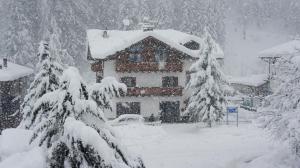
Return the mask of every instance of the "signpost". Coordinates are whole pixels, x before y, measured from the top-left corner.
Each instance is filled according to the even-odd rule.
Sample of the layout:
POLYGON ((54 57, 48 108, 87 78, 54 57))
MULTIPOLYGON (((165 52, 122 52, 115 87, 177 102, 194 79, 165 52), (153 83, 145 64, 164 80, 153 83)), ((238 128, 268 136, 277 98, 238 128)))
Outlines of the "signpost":
POLYGON ((229 120, 228 122, 228 117, 229 113, 236 113, 237 118, 236 116, 237 128, 238 126, 238 107, 230 106, 232 107, 227 107, 227 111, 226 120, 227 126, 228 124, 229 120))

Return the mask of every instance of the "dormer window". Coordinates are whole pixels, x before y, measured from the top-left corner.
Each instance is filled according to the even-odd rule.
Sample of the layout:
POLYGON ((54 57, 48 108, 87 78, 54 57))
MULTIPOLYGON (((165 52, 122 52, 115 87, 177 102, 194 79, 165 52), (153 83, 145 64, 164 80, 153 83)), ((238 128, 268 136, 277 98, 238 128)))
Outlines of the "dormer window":
POLYGON ((200 44, 192 40, 184 44, 185 47, 192 50, 199 50, 200 48, 200 44))

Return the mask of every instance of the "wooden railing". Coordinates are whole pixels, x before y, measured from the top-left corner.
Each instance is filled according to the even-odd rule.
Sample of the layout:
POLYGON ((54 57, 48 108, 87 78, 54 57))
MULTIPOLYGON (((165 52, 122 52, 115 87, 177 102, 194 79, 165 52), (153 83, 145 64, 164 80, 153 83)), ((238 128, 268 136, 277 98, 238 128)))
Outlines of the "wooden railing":
POLYGON ((183 87, 132 87, 127 89, 127 93, 126 96, 182 96, 183 92, 183 87))
POLYGON ((170 72, 182 72, 183 70, 183 63, 181 62, 172 63, 168 62, 164 64, 162 62, 162 64, 155 62, 142 62, 138 63, 126 62, 122 62, 116 61, 116 71, 119 72, 159 72, 157 71, 165 72, 163 71, 170 72))

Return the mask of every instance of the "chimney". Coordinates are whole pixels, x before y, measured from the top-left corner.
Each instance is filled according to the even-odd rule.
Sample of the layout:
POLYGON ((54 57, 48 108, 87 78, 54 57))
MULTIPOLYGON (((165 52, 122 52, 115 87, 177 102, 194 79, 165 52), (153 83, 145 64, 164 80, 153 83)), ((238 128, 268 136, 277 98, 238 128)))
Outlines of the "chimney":
POLYGON ((3 58, 3 67, 6 68, 7 68, 8 64, 7 66, 8 62, 7 64, 7 58, 3 58))

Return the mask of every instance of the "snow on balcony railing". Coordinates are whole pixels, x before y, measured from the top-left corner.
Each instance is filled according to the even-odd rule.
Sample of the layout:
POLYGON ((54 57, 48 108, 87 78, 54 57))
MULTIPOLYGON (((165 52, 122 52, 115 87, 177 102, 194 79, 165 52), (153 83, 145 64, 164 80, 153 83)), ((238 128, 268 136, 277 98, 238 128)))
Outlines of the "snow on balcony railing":
POLYGON ((127 89, 127 93, 126 96, 182 96, 183 92, 183 87, 132 87, 127 89))
POLYGON ((160 71, 173 72, 182 72, 183 70, 183 63, 181 62, 172 63, 170 62, 165 63, 163 66, 157 62, 141 62, 137 63, 127 62, 118 62, 117 60, 116 65, 116 71, 119 72, 156 72, 160 71))

